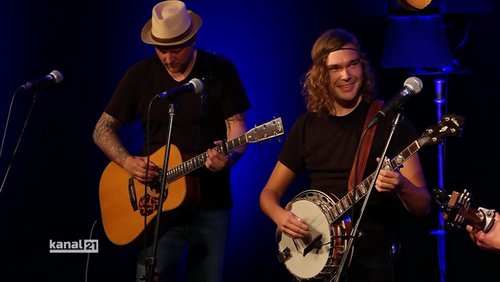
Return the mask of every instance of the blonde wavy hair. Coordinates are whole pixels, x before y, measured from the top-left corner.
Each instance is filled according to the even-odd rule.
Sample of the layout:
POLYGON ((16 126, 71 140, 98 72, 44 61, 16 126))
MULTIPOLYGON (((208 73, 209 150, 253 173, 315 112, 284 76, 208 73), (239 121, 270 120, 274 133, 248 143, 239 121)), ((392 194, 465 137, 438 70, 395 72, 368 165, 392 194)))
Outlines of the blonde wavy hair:
POLYGON ((349 43, 353 44, 358 51, 360 56, 360 60, 363 71, 363 80, 360 90, 360 94, 365 102, 371 102, 376 98, 375 83, 374 75, 371 66, 364 53, 361 52, 360 44, 354 35, 342 29, 332 29, 323 33, 315 42, 311 51, 312 64, 307 72, 304 76, 302 94, 304 97, 306 105, 308 111, 323 114, 329 114, 330 108, 334 101, 333 97, 330 93, 330 86, 329 71, 326 65, 326 58, 331 52, 342 49, 342 47, 349 43))

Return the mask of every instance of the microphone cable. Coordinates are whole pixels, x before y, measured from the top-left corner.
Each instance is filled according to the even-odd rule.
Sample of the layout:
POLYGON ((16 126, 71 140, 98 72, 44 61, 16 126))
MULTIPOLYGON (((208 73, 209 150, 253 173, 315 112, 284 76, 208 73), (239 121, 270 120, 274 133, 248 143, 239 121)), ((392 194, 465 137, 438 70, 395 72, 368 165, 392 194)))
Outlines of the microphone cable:
MULTIPOLYGON (((90 257, 91 253, 87 253, 86 263, 85 266, 84 281, 87 282, 88 282, 89 267, 90 263, 90 257)), ((93 223, 91 227, 90 232, 89 239, 92 239, 93 234, 94 230, 95 227, 98 221, 96 218, 93 223)))

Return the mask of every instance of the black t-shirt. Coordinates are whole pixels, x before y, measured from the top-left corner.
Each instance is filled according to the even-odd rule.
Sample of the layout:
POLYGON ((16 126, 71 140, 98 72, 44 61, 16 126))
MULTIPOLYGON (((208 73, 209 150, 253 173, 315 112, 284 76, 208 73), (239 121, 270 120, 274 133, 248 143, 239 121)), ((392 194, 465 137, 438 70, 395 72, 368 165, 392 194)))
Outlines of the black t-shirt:
MULTIPOLYGON (((185 160, 203 153, 209 148, 214 147, 213 141, 226 139, 226 133, 225 120, 235 114, 244 112, 250 108, 249 101, 238 73, 233 63, 224 57, 198 49, 196 61, 192 71, 185 80, 177 82, 169 74, 157 56, 153 56, 131 66, 121 80, 116 89, 114 94, 104 111, 124 124, 140 119, 145 137, 143 149, 144 154, 148 153, 146 149, 147 133, 146 128, 149 118, 149 131, 150 149, 149 153, 153 153, 165 145, 167 139, 169 120, 169 106, 171 102, 169 98, 152 100, 157 95, 188 82, 193 78, 198 78, 204 80, 204 89, 200 95, 190 91, 177 96, 171 141, 185 156, 185 160)), ((232 206, 229 169, 214 174, 203 167, 192 174, 199 177, 201 193, 200 207, 207 209, 226 209, 232 206)))

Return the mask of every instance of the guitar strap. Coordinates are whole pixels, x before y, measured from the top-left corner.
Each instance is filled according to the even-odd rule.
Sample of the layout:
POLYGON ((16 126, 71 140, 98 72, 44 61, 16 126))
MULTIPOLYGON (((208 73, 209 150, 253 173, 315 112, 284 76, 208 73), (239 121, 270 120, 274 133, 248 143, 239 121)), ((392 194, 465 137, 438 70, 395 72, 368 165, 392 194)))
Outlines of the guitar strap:
MULTIPOLYGON (((377 126, 376 125, 371 128, 367 132, 365 137, 362 141, 359 157, 359 163, 357 157, 354 161, 352 166, 348 183, 348 192, 352 191, 355 185, 361 181, 361 178, 365 169, 367 160, 371 145, 377 126), (357 171, 357 179, 354 179, 357 171), (359 166, 356 169, 356 164, 359 166)), ((363 128, 366 128, 371 120, 384 104, 383 100, 374 100, 371 104, 367 115, 365 121, 363 128)))

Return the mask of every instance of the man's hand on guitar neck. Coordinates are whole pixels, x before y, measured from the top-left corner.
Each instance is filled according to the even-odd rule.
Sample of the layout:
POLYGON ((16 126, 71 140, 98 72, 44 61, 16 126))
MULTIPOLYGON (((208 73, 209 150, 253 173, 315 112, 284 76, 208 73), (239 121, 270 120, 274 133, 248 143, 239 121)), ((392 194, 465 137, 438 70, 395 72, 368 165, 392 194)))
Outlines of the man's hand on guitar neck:
MULTIPOLYGON (((214 142, 215 145, 219 146, 219 148, 226 148, 220 152, 214 148, 208 149, 207 154, 207 158, 205 162, 205 165, 207 169, 213 172, 217 172, 222 170, 234 164, 243 154, 247 145, 245 145, 235 148, 235 150, 231 152, 227 151, 227 145, 224 140, 219 140, 214 142)), ((233 140, 241 136, 246 133, 245 113, 238 113, 225 120, 226 124, 226 132, 227 140, 233 140)))
MULTIPOLYGON (((215 172, 219 171, 223 169, 230 164, 230 158, 229 154, 223 154, 219 152, 214 148, 212 148, 207 150, 207 158, 205 162, 205 164, 206 168, 213 172, 215 172)), ((219 140, 221 141, 216 141, 213 143, 219 146, 223 145, 223 141, 219 140)))

